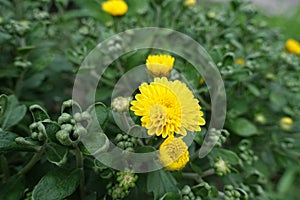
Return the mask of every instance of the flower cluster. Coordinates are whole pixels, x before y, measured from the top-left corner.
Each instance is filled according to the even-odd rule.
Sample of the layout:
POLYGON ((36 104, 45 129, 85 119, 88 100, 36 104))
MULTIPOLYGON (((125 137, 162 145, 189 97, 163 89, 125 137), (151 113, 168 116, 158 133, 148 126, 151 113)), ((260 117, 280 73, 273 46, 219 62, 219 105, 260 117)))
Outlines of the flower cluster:
POLYGON ((175 60, 173 57, 166 55, 151 55, 147 57, 146 65, 149 73, 155 76, 154 81, 150 83, 142 83, 139 87, 140 93, 135 96, 135 100, 131 102, 131 109, 136 115, 141 117, 141 122, 142 126, 146 127, 148 131, 148 135, 154 135, 166 138, 159 148, 159 156, 162 163, 169 170, 179 170, 184 167, 189 160, 188 148, 182 138, 187 135, 187 131, 200 131, 205 122, 198 100, 194 96, 185 83, 178 80, 170 81, 167 77, 172 69, 175 60))

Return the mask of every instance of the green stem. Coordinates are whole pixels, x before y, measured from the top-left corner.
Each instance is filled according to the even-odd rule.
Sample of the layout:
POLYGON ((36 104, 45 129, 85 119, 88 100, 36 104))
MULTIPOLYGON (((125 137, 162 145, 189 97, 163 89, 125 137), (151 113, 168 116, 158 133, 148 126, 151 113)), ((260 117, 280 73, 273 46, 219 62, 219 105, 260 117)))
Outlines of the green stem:
POLYGON ((202 175, 201 174, 201 178, 203 178, 207 176, 209 176, 215 174, 215 170, 213 169, 209 169, 205 171, 204 171, 202 175))
POLYGON ((182 173, 183 178, 192 179, 199 183, 203 182, 203 178, 207 176, 209 176, 215 174, 215 170, 213 169, 209 169, 205 171, 200 175, 196 173, 182 173))
POLYGON ((156 4, 155 6, 156 8, 157 13, 156 14, 156 23, 155 23, 157 28, 158 26, 159 28, 160 22, 161 8, 160 6, 156 4))
POLYGON ((84 167, 84 159, 82 154, 78 146, 76 144, 75 148, 75 152, 76 160, 77 169, 81 170, 80 171, 80 183, 79 187, 80 193, 80 199, 84 199, 84 184, 85 180, 84 167))
POLYGON ((203 180, 200 175, 199 175, 196 173, 182 173, 182 177, 187 179, 191 179, 194 180, 199 183, 203 182, 203 180))
POLYGON ((42 156, 45 151, 45 146, 46 145, 42 146, 40 150, 36 153, 34 155, 31 159, 25 166, 25 167, 17 173, 20 175, 24 175, 29 171, 30 171, 33 166, 40 160, 42 156))
POLYGON ((10 173, 7 160, 5 156, 2 154, 1 153, 0 158, 1 169, 4 175, 4 179, 8 179, 10 175, 10 173))
POLYGON ((15 94, 18 98, 19 97, 21 88, 24 78, 26 71, 27 70, 23 69, 20 75, 20 76, 17 81, 15 88, 15 94))

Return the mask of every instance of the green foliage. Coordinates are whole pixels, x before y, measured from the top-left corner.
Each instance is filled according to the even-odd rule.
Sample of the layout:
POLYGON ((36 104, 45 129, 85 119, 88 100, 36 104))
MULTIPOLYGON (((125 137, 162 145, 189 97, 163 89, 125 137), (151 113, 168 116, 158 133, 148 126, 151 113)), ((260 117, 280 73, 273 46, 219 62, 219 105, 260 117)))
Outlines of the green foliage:
MULTIPOLYGON (((277 19, 270 19, 255 10, 252 4, 236 0, 225 3, 211 4, 199 2, 195 6, 185 7, 182 0, 126 0, 129 9, 125 16, 113 17, 101 10, 101 0, 89 1, 74 0, 12 1, 0 1, 0 83, 0 174, 1 180, 0 199, 142 199, 174 200, 179 199, 256 199, 260 200, 273 199, 297 199, 300 187, 300 139, 299 135, 300 127, 300 57, 284 50, 285 40, 291 36, 297 37, 300 31, 286 32, 292 35, 285 35, 279 30, 271 26, 267 22, 283 24, 277 19), (188 35, 201 44, 208 52, 219 69, 226 88, 227 104, 226 122, 223 130, 210 130, 210 141, 216 141, 214 149, 204 158, 198 158, 198 150, 202 145, 207 132, 211 114, 209 93, 204 80, 199 83, 201 77, 188 61, 176 55, 174 68, 179 71, 189 86, 193 87, 203 109, 207 123, 201 132, 197 132, 189 148, 190 162, 180 171, 170 172, 163 169, 143 174, 136 174, 130 171, 121 172, 103 165, 92 156, 104 152, 112 148, 111 141, 125 152, 146 153, 155 151, 162 141, 156 138, 135 138, 141 133, 146 134, 145 129, 130 124, 121 117, 119 122, 127 128, 129 135, 118 127, 112 115, 117 112, 123 117, 124 105, 128 105, 130 98, 117 98, 112 101, 111 96, 114 85, 124 73, 138 65, 144 64, 148 54, 167 52, 155 49, 146 49, 129 52, 113 62, 103 75, 96 96, 96 103, 87 108, 83 108, 71 98, 73 81, 81 63, 91 50, 100 42, 117 33, 132 28, 153 26, 170 28, 188 35), (95 114, 103 130, 99 132, 90 121, 95 114), (84 140, 94 141, 88 146, 82 145, 84 140), (291 119, 291 123, 282 121, 283 116, 291 119)), ((109 47, 116 51, 120 50, 120 45, 117 41, 109 47)), ((296 29, 298 22, 296 18, 288 22, 296 29)), ((131 115, 133 121, 139 123, 141 119, 131 115)), ((88 96, 79 100, 84 101, 92 97, 88 96)))

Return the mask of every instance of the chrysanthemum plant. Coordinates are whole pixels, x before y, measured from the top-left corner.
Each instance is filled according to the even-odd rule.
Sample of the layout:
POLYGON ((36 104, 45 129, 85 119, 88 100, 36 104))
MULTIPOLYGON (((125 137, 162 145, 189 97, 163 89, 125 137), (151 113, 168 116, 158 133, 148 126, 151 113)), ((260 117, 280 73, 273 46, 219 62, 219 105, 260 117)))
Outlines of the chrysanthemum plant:
MULTIPOLYGON (((265 19, 252 4, 235 0, 222 4, 206 4, 201 1, 179 0, 109 0, 83 1, 79 0, 59 1, 42 0, 37 2, 27 0, 23 1, 0 1, 0 42, 1 46, 0 79, 0 172, 1 179, 0 199, 54 199, 158 199, 162 200, 197 199, 299 199, 300 105, 300 75, 299 38, 291 39, 266 23, 265 19), (188 61, 170 52, 154 49, 144 49, 130 52, 115 60, 104 73, 100 83, 101 89, 95 95, 95 104, 82 108, 77 101, 71 100, 73 80, 83 60, 98 43, 119 32, 138 27, 165 27, 187 34, 203 46, 216 64, 224 81, 227 98, 227 113, 224 128, 220 130, 210 130, 209 140, 217 144, 204 158, 198 156, 209 126, 211 113, 210 98, 204 76, 196 72, 188 61), (101 163, 94 155, 108 151, 112 147, 109 142, 128 153, 144 153, 157 151, 157 160, 161 166, 159 170, 137 174, 129 168, 119 171, 101 163), (145 68, 149 73, 149 80, 140 85, 133 94, 111 99, 113 87, 123 74, 141 64, 145 64, 145 68), (128 109, 138 131, 146 129, 147 138, 133 137, 119 128, 113 118, 113 112, 122 113, 128 109), (92 134, 89 130, 94 108, 102 130, 92 134), (186 77, 185 81, 172 76, 173 68, 186 77), (88 150, 81 140, 87 137, 93 138, 88 150), (188 144, 185 139, 192 134, 194 139, 188 144)), ((109 52, 120 51, 122 40, 111 43, 109 52)))

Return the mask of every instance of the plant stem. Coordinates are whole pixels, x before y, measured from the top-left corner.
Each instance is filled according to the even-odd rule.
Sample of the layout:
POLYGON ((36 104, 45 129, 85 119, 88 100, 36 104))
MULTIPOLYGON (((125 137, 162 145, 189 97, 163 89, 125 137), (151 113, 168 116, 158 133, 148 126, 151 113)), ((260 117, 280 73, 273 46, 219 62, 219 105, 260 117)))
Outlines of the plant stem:
POLYGON ((196 173, 182 173, 183 178, 192 179, 199 183, 203 182, 203 178, 207 176, 209 176, 215 174, 215 170, 213 169, 209 169, 205 171, 201 174, 203 175, 200 175, 196 173))
POLYGON ((182 173, 182 177, 188 179, 192 179, 199 183, 203 182, 203 181, 200 175, 196 173, 182 173))
POLYGON ((80 199, 84 199, 84 185, 85 179, 84 168, 83 164, 84 164, 83 156, 80 150, 76 144, 75 148, 75 152, 77 168, 78 169, 80 170, 80 183, 79 187, 80 193, 80 199))
POLYGON ((215 174, 215 170, 211 168, 212 169, 209 169, 203 172, 203 175, 202 173, 201 178, 215 174))
POLYGON ((16 97, 19 97, 21 88, 23 81, 26 71, 25 69, 22 69, 22 71, 19 78, 18 78, 15 88, 15 93, 16 97))
POLYGON ((159 27, 160 23, 161 8, 160 6, 156 4, 155 6, 156 10, 156 24, 155 22, 156 27, 159 27))
POLYGON ((10 175, 10 173, 7 160, 5 156, 2 154, 1 153, 0 158, 1 170, 2 170, 4 175, 4 179, 8 179, 10 175))
POLYGON ((19 175, 24 175, 29 171, 30 171, 31 168, 40 160, 42 156, 45 151, 45 145, 43 145, 40 150, 36 153, 34 155, 31 159, 25 166, 25 167, 18 172, 19 175))

